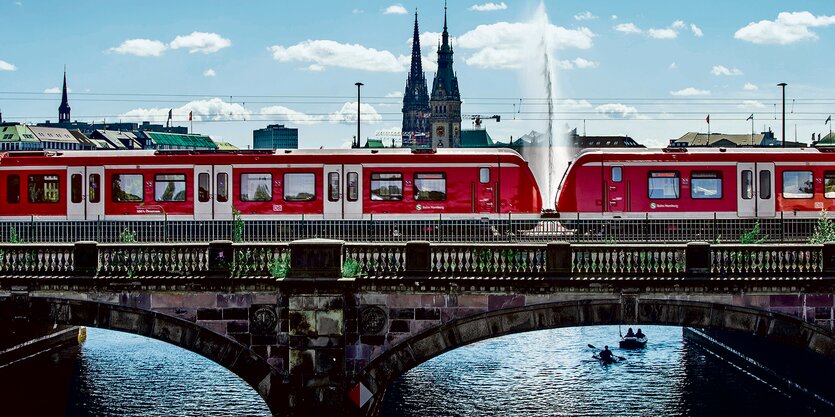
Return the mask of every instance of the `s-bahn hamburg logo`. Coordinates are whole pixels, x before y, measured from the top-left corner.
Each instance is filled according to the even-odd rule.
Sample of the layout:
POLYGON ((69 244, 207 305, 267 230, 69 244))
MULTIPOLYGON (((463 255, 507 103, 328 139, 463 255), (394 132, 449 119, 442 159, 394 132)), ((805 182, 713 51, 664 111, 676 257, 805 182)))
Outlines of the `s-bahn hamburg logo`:
POLYGON ((415 208, 417 211, 421 211, 423 208, 424 207, 420 204, 417 204, 415 207, 415 208))
POLYGON ((654 202, 650 204, 650 208, 652 209, 656 209, 656 202, 655 204, 654 202))

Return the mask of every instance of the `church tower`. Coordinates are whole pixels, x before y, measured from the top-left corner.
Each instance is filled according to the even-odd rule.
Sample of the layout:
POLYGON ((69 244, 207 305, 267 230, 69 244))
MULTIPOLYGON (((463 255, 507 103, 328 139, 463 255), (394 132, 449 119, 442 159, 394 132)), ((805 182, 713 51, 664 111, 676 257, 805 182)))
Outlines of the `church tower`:
POLYGON ((68 94, 66 76, 66 68, 64 74, 62 96, 62 100, 58 110, 59 110, 59 117, 58 119, 59 123, 70 123, 71 115, 70 117, 71 109, 68 103, 68 94))
POLYGON ((417 13, 416 11, 415 18, 411 62, 411 67, 406 84, 403 101, 402 143, 404 147, 425 146, 429 144, 429 127, 428 119, 430 112, 428 90, 425 75, 422 68, 417 13))
POLYGON ((442 42, 438 49, 438 67, 433 84, 430 101, 431 115, 430 119, 432 144, 433 147, 460 147, 461 106, 461 102, 457 78, 453 69, 453 50, 450 44, 447 26, 447 8, 445 4, 444 25, 442 36, 442 42))

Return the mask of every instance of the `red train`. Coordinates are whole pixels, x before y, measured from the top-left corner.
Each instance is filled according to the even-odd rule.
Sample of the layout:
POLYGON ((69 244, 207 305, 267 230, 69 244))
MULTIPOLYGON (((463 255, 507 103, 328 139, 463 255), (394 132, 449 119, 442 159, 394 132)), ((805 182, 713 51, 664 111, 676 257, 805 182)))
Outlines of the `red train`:
POLYGON ((441 212, 445 218, 477 219, 490 218, 538 218, 541 211, 540 193, 527 163, 517 153, 507 150, 373 150, 300 150, 219 152, 155 151, 117 151, 11 152, 0 154, 0 220, 22 220, 34 217, 43 220, 144 220, 168 218, 174 220, 231 219, 233 208, 239 210, 244 218, 257 219, 375 219, 437 219, 441 212))
POLYGON ((821 210, 835 211, 835 153, 813 149, 780 149, 669 148, 635 150, 631 149, 587 150, 578 155, 565 173, 556 198, 556 205, 562 219, 648 218, 652 219, 711 218, 726 219, 749 218, 807 218, 819 216, 821 210))

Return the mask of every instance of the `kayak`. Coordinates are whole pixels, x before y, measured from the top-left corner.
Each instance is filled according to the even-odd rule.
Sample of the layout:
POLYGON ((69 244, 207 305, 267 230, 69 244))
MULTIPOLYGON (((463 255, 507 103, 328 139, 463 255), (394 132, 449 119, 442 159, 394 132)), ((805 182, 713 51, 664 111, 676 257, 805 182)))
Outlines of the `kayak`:
POLYGON ((640 349, 646 346, 648 340, 646 336, 640 338, 636 337, 626 336, 628 337, 623 337, 618 346, 622 349, 640 349))
POLYGON ((613 358, 605 359, 601 357, 597 354, 595 354, 594 353, 593 358, 599 361, 604 364, 609 364, 616 363, 619 361, 613 358))

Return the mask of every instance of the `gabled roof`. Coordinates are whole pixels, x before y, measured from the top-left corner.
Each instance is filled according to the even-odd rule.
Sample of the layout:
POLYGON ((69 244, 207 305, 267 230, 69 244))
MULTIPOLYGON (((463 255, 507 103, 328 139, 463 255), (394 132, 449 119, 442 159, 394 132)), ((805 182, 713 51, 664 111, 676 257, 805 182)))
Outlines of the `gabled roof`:
POLYGON ((219 150, 238 150, 239 148, 232 144, 228 142, 216 142, 217 145, 219 150))
POLYGON ((88 137, 81 132, 77 130, 69 130, 70 133, 81 145, 91 147, 97 147, 95 143, 91 141, 88 137))
POLYGON ((28 128, 34 135, 38 139, 43 142, 56 142, 78 144, 78 140, 65 128, 44 127, 38 126, 28 126, 28 128))
POLYGON ((0 125, 0 142, 40 142, 33 134, 25 124, 17 124, 8 123, 0 125))
POLYGON ((156 145, 163 145, 181 147, 187 147, 213 149, 218 149, 217 145, 209 136, 192 134, 181 134, 171 133, 151 132, 147 131, 143 133, 148 136, 156 145))

